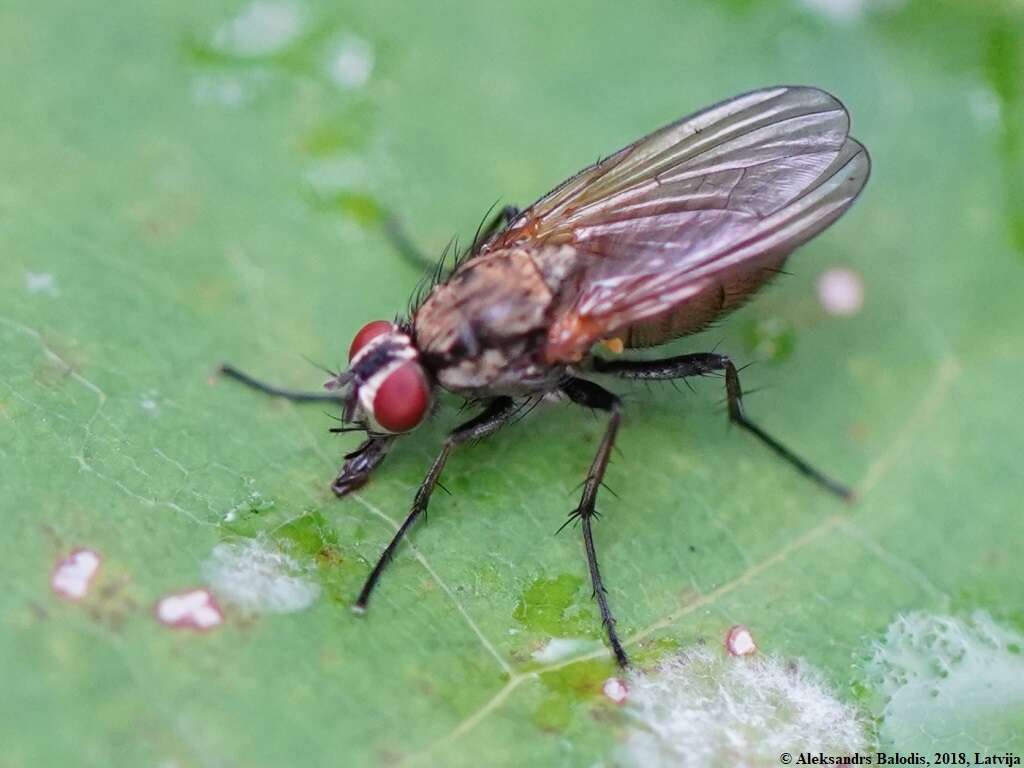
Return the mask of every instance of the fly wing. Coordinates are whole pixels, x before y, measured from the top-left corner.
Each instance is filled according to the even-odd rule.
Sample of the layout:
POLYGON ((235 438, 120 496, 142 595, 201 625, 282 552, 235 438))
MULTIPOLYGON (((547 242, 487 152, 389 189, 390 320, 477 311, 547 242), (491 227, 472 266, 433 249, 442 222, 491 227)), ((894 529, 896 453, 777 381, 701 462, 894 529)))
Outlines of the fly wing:
POLYGON ((828 226, 851 205, 868 178, 870 162, 864 147, 848 137, 849 116, 840 102, 822 90, 806 87, 777 87, 746 93, 662 128, 573 177, 525 211, 510 227, 483 246, 484 251, 520 245, 571 244, 581 256, 571 295, 565 295, 549 333, 546 354, 549 361, 578 359, 594 342, 636 322, 672 310, 740 271, 778 264, 781 258, 828 226))

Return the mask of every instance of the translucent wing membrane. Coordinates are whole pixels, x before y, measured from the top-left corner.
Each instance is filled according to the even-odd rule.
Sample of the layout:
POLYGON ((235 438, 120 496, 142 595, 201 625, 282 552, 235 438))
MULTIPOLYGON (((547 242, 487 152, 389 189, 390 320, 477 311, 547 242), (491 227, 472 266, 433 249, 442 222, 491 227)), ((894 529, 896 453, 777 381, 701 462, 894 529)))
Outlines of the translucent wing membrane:
POLYGON ((517 245, 568 244, 578 249, 581 265, 548 336, 547 358, 552 361, 577 359, 596 341, 647 319, 677 310, 688 301, 705 301, 710 291, 724 294, 726 285, 756 291, 755 271, 779 266, 787 254, 835 221, 855 199, 869 176, 869 159, 863 147, 848 136, 849 118, 843 106, 827 92, 805 87, 776 87, 741 95, 656 131, 577 175, 529 208, 512 226, 484 246, 485 251, 517 245))

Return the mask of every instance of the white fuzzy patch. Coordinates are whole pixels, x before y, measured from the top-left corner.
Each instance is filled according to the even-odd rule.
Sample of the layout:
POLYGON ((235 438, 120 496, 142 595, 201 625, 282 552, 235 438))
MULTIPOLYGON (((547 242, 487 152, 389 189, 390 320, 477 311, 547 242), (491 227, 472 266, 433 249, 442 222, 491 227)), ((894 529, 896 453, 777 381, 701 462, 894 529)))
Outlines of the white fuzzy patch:
POLYGON ((58 297, 60 292, 58 288, 55 275, 51 273, 44 273, 24 272, 24 282, 26 291, 31 294, 47 296, 53 298, 58 297))
POLYGON ((814 670, 770 656, 737 659, 700 646, 663 662, 654 673, 634 675, 629 681, 629 702, 625 710, 636 721, 619 753, 622 764, 646 768, 704 766, 778 766, 780 753, 807 751, 846 755, 866 746, 864 732, 854 708, 837 700, 814 670))
POLYGON ((910 744, 921 737, 920 724, 929 723, 942 728, 944 734, 968 733, 973 744, 989 746, 1001 738, 985 731, 997 727, 1001 713, 1024 712, 1024 636, 998 624, 986 613, 977 610, 968 621, 950 616, 915 613, 897 618, 888 628, 883 640, 875 645, 865 668, 868 683, 880 694, 878 712, 882 718, 880 733, 883 743, 910 744))
POLYGON ((51 576, 51 587, 56 594, 63 598, 76 601, 82 599, 87 595, 92 582, 100 567, 101 557, 97 552, 89 549, 78 549, 73 551, 65 558, 58 562, 51 576))
POLYGON ((204 576, 216 594, 227 603, 234 605, 247 613, 288 613, 304 610, 314 603, 320 595, 319 585, 307 579, 303 568, 264 537, 218 544, 202 568, 204 576))
POLYGON ((156 614, 159 621, 168 626, 180 629, 208 630, 220 625, 223 619, 222 612, 210 592, 205 589, 196 589, 166 596, 157 603, 156 614))
POLYGON ((235 17, 223 23, 216 31, 213 37, 213 43, 216 48, 231 55, 242 57, 266 56, 280 51, 296 40, 301 33, 305 24, 305 14, 298 5, 288 2, 272 2, 268 0, 254 0, 235 17))
POLYGON ((354 35, 347 35, 339 40, 332 48, 329 53, 327 67, 328 76, 338 87, 344 90, 356 89, 365 85, 373 71, 375 55, 372 45, 365 40, 354 35))
POLYGON ((851 316, 859 313, 864 301, 864 286, 861 277, 855 272, 846 268, 837 267, 828 270, 822 274, 817 283, 817 290, 819 299, 824 309, 830 314, 841 316, 851 316))
POLYGON ((530 655, 535 661, 546 664, 557 662, 595 648, 597 644, 593 641, 579 638, 552 638, 541 648, 530 655))

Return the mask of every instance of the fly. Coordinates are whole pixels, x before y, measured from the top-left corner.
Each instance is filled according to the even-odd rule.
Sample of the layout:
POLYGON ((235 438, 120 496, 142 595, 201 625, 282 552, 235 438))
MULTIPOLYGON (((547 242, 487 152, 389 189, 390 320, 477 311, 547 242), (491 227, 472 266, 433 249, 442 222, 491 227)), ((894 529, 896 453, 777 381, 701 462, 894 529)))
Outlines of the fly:
POLYGON ((849 114, 831 94, 809 87, 772 87, 739 95, 655 131, 572 177, 524 211, 508 207, 495 216, 446 275, 439 275, 406 317, 370 322, 356 334, 349 350, 349 369, 331 376, 323 393, 301 393, 270 386, 224 364, 222 372, 262 391, 296 400, 331 400, 342 403, 344 426, 331 431, 365 431, 365 440, 350 454, 330 487, 340 497, 363 485, 397 440, 425 421, 440 389, 482 405, 479 414, 450 431, 415 495, 409 514, 376 563, 353 607, 361 613, 402 539, 425 510, 450 454, 459 444, 493 435, 527 404, 553 392, 607 415, 607 426, 584 483, 580 503, 565 522, 579 522, 592 586, 611 650, 621 668, 628 664, 602 581, 592 531, 598 495, 620 423, 622 400, 588 377, 597 374, 620 379, 669 380, 713 374, 724 378, 729 420, 748 431, 798 471, 832 493, 849 500, 853 491, 817 470, 746 417, 737 367, 727 355, 714 352, 681 355, 658 360, 609 359, 592 354, 599 341, 617 351, 655 346, 698 331, 747 300, 776 275, 791 252, 828 227, 850 207, 869 178, 870 162, 866 149, 849 135, 849 114))

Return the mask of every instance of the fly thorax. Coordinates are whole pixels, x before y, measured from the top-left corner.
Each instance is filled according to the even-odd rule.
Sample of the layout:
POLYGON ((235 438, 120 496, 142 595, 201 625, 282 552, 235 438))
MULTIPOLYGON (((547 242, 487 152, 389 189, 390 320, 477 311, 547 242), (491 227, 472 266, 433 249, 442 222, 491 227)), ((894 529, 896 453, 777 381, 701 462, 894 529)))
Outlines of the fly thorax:
POLYGON ((437 286, 415 314, 416 343, 425 355, 451 359, 475 356, 489 347, 520 339, 546 327, 547 314, 557 287, 569 269, 567 248, 554 248, 535 252, 519 249, 494 252, 468 260, 444 283, 437 286))
POLYGON ((545 247, 531 253, 531 257, 539 273, 552 293, 557 293, 572 274, 578 270, 581 265, 581 257, 575 248, 567 245, 545 247))
POLYGON ((437 285, 415 315, 415 342, 443 386, 454 391, 478 390, 497 386, 514 375, 523 375, 522 366, 529 364, 537 338, 542 337, 548 323, 548 313, 555 296, 548 279, 555 284, 568 269, 565 249, 550 249, 538 264, 532 251, 517 249, 490 253, 467 260, 444 284, 437 285))

